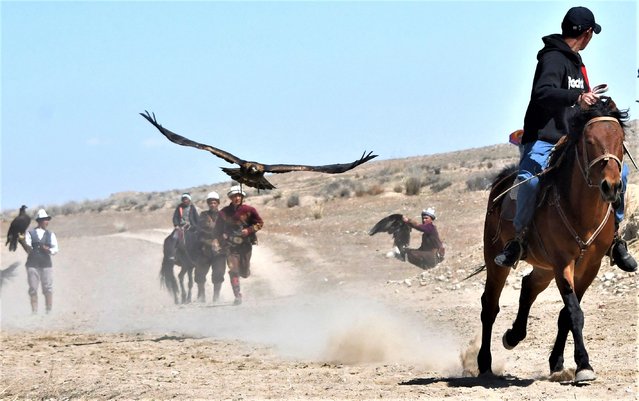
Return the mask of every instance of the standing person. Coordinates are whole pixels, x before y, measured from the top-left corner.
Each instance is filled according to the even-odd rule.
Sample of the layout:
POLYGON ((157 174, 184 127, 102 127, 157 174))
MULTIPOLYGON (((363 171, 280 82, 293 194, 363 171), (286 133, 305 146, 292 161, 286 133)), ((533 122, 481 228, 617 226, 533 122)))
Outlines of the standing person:
POLYGON ((200 213, 198 220, 198 239, 200 246, 200 252, 196 259, 195 275, 195 279, 198 289, 198 294, 197 298, 199 302, 205 302, 205 291, 206 277, 210 266, 212 270, 213 296, 212 300, 215 304, 219 299, 221 286, 224 280, 224 276, 226 268, 226 256, 222 249, 221 245, 223 241, 222 236, 222 228, 223 223, 218 209, 220 202, 219 194, 214 191, 208 193, 206 201, 209 209, 200 213))
POLYGON ((435 209, 431 207, 423 210, 421 214, 422 222, 419 224, 411 219, 404 216, 403 221, 411 227, 422 232, 422 242, 418 249, 405 248, 405 256, 409 262, 423 269, 434 267, 443 260, 445 253, 445 248, 439 236, 438 231, 433 221, 436 219, 435 209))
POLYGON ((222 209, 220 213, 224 220, 223 235, 227 248, 227 264, 229 268, 229 275, 235 299, 234 304, 238 305, 242 303, 239 278, 247 278, 250 274, 250 261, 252 253, 252 246, 257 243, 256 232, 262 228, 263 222, 256 209, 251 206, 244 204, 246 194, 239 185, 231 187, 227 194, 230 200, 230 204, 222 209))
POLYGON ((53 273, 51 256, 57 254, 59 250, 56 235, 51 231, 47 229, 51 218, 44 209, 39 209, 36 215, 35 219, 37 223, 37 227, 27 231, 24 240, 20 242, 28 255, 26 263, 30 299, 32 311, 35 314, 38 310, 38 299, 37 290, 40 285, 45 299, 46 312, 50 313, 52 309, 53 273))
MULTIPOLYGON (((588 80, 586 69, 579 52, 585 49, 594 35, 601 33, 601 26, 596 23, 593 13, 585 7, 572 7, 566 14, 561 25, 562 33, 543 37, 544 46, 537 54, 538 61, 533 81, 530 101, 524 119, 524 132, 522 140, 523 153, 519 166, 517 182, 526 181, 518 188, 516 211, 514 219, 515 238, 506 244, 502 253, 495 257, 495 264, 504 267, 514 267, 524 253, 526 232, 533 217, 540 180, 535 176, 546 167, 551 150, 561 137, 569 134, 569 120, 582 109, 586 109, 598 101, 598 95, 592 92, 588 80)), ((624 243, 615 235, 612 253, 618 255, 615 260, 621 269, 629 271, 636 270, 636 262, 628 253, 624 243)), ((624 188, 627 181, 627 168, 622 176, 624 188)))

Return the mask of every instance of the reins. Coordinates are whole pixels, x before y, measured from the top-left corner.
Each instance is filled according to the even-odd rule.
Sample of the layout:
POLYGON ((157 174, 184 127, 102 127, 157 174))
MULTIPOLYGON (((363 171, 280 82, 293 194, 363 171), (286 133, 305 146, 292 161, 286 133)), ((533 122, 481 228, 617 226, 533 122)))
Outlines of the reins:
MULTIPOLYGON (((549 204, 555 207, 564 225, 579 246, 580 250, 580 260, 589 245, 591 245, 606 225, 612 213, 612 203, 609 202, 602 221, 592 234, 588 240, 583 240, 576 231, 570 222, 560 203, 560 195, 555 184, 552 188, 553 194, 549 204)), ((616 160, 620 173, 622 168, 622 161, 615 155, 610 153, 605 149, 603 154, 589 162, 587 151, 585 144, 585 136, 582 132, 583 154, 583 165, 580 161, 579 154, 575 145, 575 158, 588 187, 596 187, 596 185, 592 185, 589 173, 591 168, 599 162, 603 160, 607 161, 611 159, 616 160), (583 166, 588 166, 585 170, 583 166)), ((615 123, 621 127, 617 119, 613 117, 602 116, 593 118, 586 123, 583 130, 584 132, 592 123, 603 121, 610 121, 615 123)))
POLYGON ((577 148, 575 145, 575 157, 584 178, 589 187, 594 187, 590 179, 590 171, 592 167, 602 160, 607 161, 611 159, 616 161, 620 172, 622 168, 622 162, 617 156, 604 149, 605 153, 597 157, 593 160, 589 162, 588 159, 588 153, 585 144, 585 136, 583 133, 593 123, 601 121, 610 121, 615 123, 620 127, 621 127, 617 119, 613 117, 605 116, 593 118, 586 123, 581 136, 582 137, 583 151, 583 166, 579 157, 577 148), (584 166, 588 166, 584 170, 584 166))

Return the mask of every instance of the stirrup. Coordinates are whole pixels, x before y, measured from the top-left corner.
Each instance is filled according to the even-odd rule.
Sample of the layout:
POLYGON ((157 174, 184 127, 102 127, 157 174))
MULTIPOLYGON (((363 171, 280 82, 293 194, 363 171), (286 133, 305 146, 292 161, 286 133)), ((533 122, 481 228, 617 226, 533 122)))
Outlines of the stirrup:
POLYGON ((494 262, 500 267, 516 269, 519 262, 524 255, 524 246, 523 241, 518 238, 508 241, 505 245, 503 251, 495 257, 494 262), (508 249, 514 245, 515 243, 519 248, 515 260, 510 263, 506 263, 508 258, 507 252, 511 250, 508 249))

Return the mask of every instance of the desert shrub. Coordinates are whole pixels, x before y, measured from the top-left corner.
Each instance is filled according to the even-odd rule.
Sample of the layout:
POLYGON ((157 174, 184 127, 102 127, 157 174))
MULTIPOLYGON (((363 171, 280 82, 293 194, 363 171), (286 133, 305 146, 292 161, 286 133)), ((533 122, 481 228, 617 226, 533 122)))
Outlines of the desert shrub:
POLYGON ((300 202, 299 195, 297 194, 291 194, 293 195, 289 196, 286 203, 289 208, 297 206, 299 206, 300 202))
POLYGON ((495 175, 492 173, 486 172, 486 173, 475 175, 466 180, 466 186, 469 191, 476 191, 485 190, 489 188, 493 180, 495 175))
POLYGON ((73 201, 69 202, 68 202, 61 207, 60 209, 60 213, 64 215, 68 215, 72 214, 77 213, 80 211, 80 206, 77 202, 73 201))
POLYGON ((435 193, 440 192, 452 185, 452 182, 450 181, 440 181, 442 182, 438 182, 430 186, 430 189, 435 193))
POLYGON ((397 184, 393 187, 393 191, 397 193, 401 193, 403 190, 403 186, 402 188, 401 184, 397 184))
POLYGON ((318 205, 317 207, 313 209, 313 218, 317 220, 322 218, 323 216, 323 209, 324 211, 323 205, 318 205))
POLYGON ((361 187, 361 183, 357 183, 357 184, 350 179, 343 179, 334 181, 328 184, 320 191, 320 196, 321 195, 327 198, 331 198, 338 197, 343 198, 350 197, 352 192, 357 190, 361 187))
POLYGON ((373 196, 378 195, 384 192, 384 189, 379 184, 375 184, 368 188, 367 193, 369 195, 373 196))
POLYGON ((415 177, 410 177, 406 180, 405 185, 405 193, 410 196, 419 194, 420 191, 422 186, 422 182, 419 178, 415 177))
POLYGON ((431 174, 424 176, 421 180, 421 187, 430 186, 437 183, 440 179, 440 177, 435 175, 429 175, 431 174))

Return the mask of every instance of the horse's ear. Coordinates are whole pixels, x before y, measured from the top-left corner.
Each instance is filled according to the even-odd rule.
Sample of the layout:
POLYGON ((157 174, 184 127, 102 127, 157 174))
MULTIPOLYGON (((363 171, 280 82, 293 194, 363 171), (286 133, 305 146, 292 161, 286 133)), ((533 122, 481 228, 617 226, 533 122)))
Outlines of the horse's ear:
POLYGON ((611 99, 613 98, 608 97, 607 99, 608 105, 610 111, 618 111, 618 109, 615 102, 611 99))

